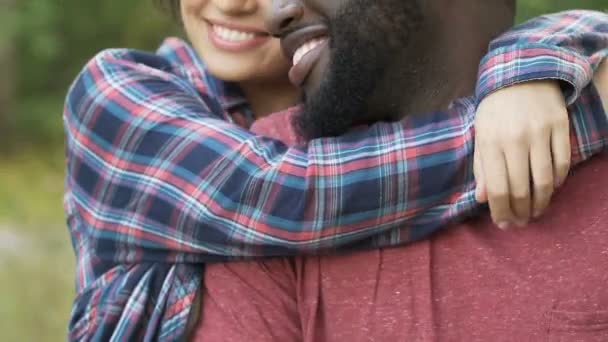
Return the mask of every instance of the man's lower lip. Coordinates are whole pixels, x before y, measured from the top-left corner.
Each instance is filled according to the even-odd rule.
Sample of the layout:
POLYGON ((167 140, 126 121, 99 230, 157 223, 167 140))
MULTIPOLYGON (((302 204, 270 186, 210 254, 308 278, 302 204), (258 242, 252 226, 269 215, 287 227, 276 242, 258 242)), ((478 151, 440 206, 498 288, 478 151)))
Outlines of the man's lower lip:
POLYGON ((315 65, 318 61, 322 52, 327 46, 327 42, 324 42, 317 47, 312 50, 302 57, 300 61, 295 65, 293 65, 289 72, 289 78, 292 84, 298 87, 302 85, 311 72, 315 65))
POLYGON ((208 24, 208 32, 209 38, 213 44, 215 46, 220 49, 231 52, 243 52, 257 47, 267 42, 272 37, 268 36, 256 36, 255 38, 242 41, 230 41, 226 40, 217 34, 214 30, 212 24, 208 24))

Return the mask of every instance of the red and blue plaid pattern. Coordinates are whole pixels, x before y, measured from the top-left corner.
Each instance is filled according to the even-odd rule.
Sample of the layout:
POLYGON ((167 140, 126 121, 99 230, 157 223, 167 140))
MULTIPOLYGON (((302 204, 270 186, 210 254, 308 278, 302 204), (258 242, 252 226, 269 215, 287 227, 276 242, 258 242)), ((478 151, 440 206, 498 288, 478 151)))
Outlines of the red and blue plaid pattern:
MULTIPOLYGON (((411 116, 398 123, 380 123, 337 138, 318 139, 293 149, 281 142, 254 135, 234 122, 247 122, 245 115, 237 120, 227 113, 247 113, 245 101, 235 87, 212 78, 191 48, 180 40, 168 39, 156 54, 127 50, 105 50, 88 63, 69 91, 64 112, 67 152, 67 171, 65 205, 77 260, 77 295, 70 324, 70 340, 153 340, 170 341, 183 339, 195 296, 200 290, 204 263, 245 257, 289 255, 324 252, 339 248, 364 248, 401 244, 424 238, 452 221, 471 215, 476 208, 472 170, 474 98, 456 101, 450 110, 421 116, 411 116)), ((478 99, 503 86, 539 78, 558 78, 570 85, 574 160, 578 162, 607 148, 608 123, 595 89, 590 85, 593 69, 608 51, 608 16, 596 13, 579 11, 543 17, 516 29, 495 41, 481 68, 478 99)))

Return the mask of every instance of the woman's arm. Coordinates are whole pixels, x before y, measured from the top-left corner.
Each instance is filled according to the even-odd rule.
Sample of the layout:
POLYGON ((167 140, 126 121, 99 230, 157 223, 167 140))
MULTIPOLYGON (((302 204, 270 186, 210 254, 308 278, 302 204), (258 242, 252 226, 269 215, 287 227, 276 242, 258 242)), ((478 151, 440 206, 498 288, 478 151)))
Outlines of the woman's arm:
POLYGON ((68 191, 66 199, 68 214, 81 222, 86 237, 97 242, 97 255, 104 260, 119 262, 155 261, 209 261, 239 256, 286 255, 345 245, 402 225, 429 210, 438 218, 426 221, 424 226, 433 229, 453 218, 456 213, 470 211, 475 203, 461 196, 472 183, 472 176, 466 173, 472 148, 472 113, 461 106, 447 112, 435 113, 393 124, 383 123, 336 138, 317 139, 302 147, 289 148, 281 142, 257 136, 224 120, 213 99, 197 93, 188 83, 163 69, 162 62, 152 69, 156 57, 115 50, 101 54, 89 64, 69 92, 65 113, 68 156, 68 191), (118 253, 122 249, 134 253, 118 253))
POLYGON ((488 54, 481 60, 476 93, 478 102, 482 101, 488 94, 505 87, 526 81, 551 79, 561 81, 568 105, 573 104, 578 98, 581 91, 589 85, 599 64, 608 56, 608 14, 602 12, 582 10, 573 10, 554 14, 546 15, 535 18, 515 27, 491 42, 488 54))
MULTIPOLYGON (((476 204, 467 194, 475 184, 470 172, 473 115, 457 105, 452 111, 412 118, 393 124, 382 123, 338 138, 318 139, 301 148, 288 148, 280 142, 256 136, 225 121, 214 100, 198 93, 182 79, 144 64, 150 62, 150 57, 115 51, 100 55, 89 64, 69 94, 65 114, 69 168, 68 212, 84 222, 87 236, 105 246, 103 258, 125 261, 162 261, 169 260, 202 261, 238 256, 285 255, 346 245, 408 223, 425 234, 472 210, 476 204), (115 253, 116 249, 141 251, 136 253, 115 253)), ((591 80, 590 60, 598 59, 595 52, 577 50, 578 45, 561 46, 554 40, 559 56, 553 56, 553 77, 562 79, 562 73, 572 76, 575 92, 591 80), (562 63, 572 64, 563 51, 572 51, 584 67, 564 68, 562 63)), ((595 33, 596 39, 573 34, 569 41, 594 42, 594 47, 606 46, 606 33, 595 33)), ((509 58, 521 64, 529 56, 521 55, 517 60, 510 49, 501 60, 493 52, 494 71, 509 58)), ((536 31, 551 36, 546 27, 532 25, 529 29, 517 31, 520 36, 533 36, 536 31)), ((586 19, 599 25, 607 20, 594 15, 586 19)), ((486 83, 488 89, 511 83, 497 81, 486 83)), ((528 72, 528 79, 534 79, 538 73, 528 72)), ((517 68, 525 74, 528 69, 517 68)))
MULTIPOLYGON (((70 320, 70 340, 179 340, 184 334, 193 303, 200 288, 203 263, 237 256, 291 254, 342 245, 383 231, 417 213, 428 202, 442 202, 434 198, 418 199, 416 194, 422 191, 417 182, 420 171, 426 177, 436 176, 423 191, 441 192, 438 197, 453 200, 459 195, 450 178, 469 177, 465 172, 467 160, 460 153, 470 154, 472 117, 457 111, 433 114, 417 123, 382 124, 336 139, 320 139, 303 148, 288 148, 280 142, 256 136, 225 121, 214 99, 199 93, 186 81, 166 71, 168 67, 159 57, 110 50, 90 62, 70 90, 64 114, 68 168, 65 204, 77 259, 77 296, 70 320)), ((469 201, 459 206, 438 208, 439 220, 448 220, 440 212, 466 210, 475 203, 469 201)), ((458 180, 456 184, 468 184, 472 181, 458 180)), ((410 239, 410 235, 402 234, 403 242, 410 239)))
POLYGON ((604 60, 600 65, 595 75, 594 79, 594 83, 596 87, 602 101, 604 109, 608 116, 608 60, 604 60))
MULTIPOLYGON (((559 95, 559 84, 570 106, 589 84, 597 66, 608 54, 608 29, 606 25, 608 16, 604 13, 588 11, 570 11, 538 18, 518 26, 492 42, 490 46, 490 52, 481 63, 477 95, 480 103, 476 121, 475 174, 478 181, 478 201, 488 200, 494 220, 504 226, 511 222, 523 224, 529 220, 532 214, 539 216, 548 204, 554 188, 563 182, 569 170, 571 154, 568 138, 568 117, 563 104, 555 100, 559 95), (527 83, 518 87, 509 87, 520 82, 527 83), (538 92, 539 97, 526 95, 538 92)), ((587 138, 580 129, 586 122, 576 115, 571 117, 578 138, 587 138)), ((574 151, 575 162, 594 152, 583 149, 574 151)), ((595 97, 589 90, 582 100, 594 104, 595 97)))

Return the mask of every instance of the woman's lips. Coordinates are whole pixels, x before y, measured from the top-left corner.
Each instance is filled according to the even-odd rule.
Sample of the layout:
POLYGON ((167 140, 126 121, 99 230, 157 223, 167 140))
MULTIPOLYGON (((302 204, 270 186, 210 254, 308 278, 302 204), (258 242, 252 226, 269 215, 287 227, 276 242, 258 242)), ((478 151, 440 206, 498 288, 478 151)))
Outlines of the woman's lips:
POLYGON ((292 84, 298 86, 302 85, 319 59, 323 51, 327 46, 327 38, 320 38, 309 41, 296 50, 293 59, 293 65, 289 72, 289 78, 292 84))
POLYGON ((209 40, 219 49, 231 52, 243 52, 257 47, 272 39, 268 34, 262 34, 257 31, 246 31, 234 29, 223 25, 214 23, 207 21, 209 40))

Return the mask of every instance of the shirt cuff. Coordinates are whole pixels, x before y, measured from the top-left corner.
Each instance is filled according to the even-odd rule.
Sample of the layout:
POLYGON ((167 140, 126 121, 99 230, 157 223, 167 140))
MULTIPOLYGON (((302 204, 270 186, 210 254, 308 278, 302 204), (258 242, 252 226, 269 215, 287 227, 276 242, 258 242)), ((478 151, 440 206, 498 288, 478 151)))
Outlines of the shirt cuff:
POLYGON ((573 104, 579 96, 581 91, 590 83, 593 78, 594 70, 591 62, 588 58, 573 51, 552 45, 537 43, 525 43, 501 48, 494 50, 483 58, 480 64, 476 94, 477 104, 491 93, 505 87, 528 81, 553 79, 561 81, 564 95, 568 105, 573 104))
POLYGON ((591 57, 591 64, 594 70, 598 70, 597 69, 604 61, 608 61, 608 48, 601 50, 595 54, 591 57))

